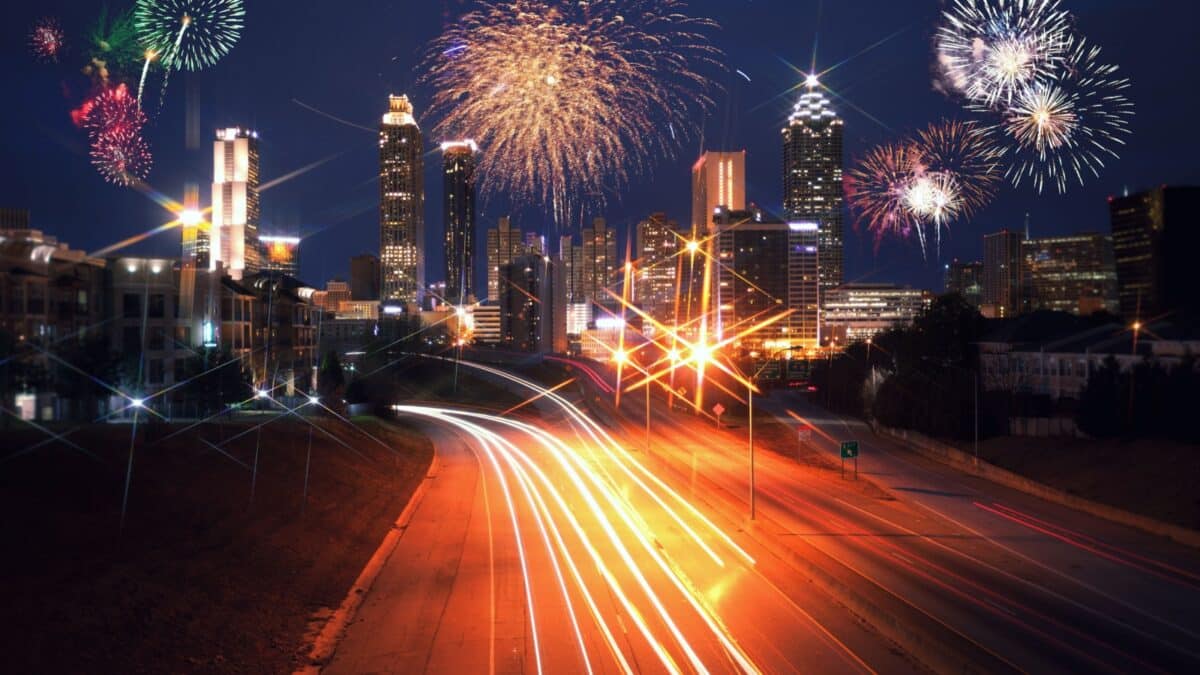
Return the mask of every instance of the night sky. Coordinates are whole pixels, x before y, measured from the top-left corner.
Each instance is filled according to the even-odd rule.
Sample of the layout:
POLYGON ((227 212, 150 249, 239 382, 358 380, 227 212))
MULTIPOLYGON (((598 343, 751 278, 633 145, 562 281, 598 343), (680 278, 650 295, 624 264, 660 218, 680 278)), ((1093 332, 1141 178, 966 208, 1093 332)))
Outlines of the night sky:
MULTIPOLYGON (((430 95, 414 85, 421 50, 465 5, 457 0, 304 2, 297 0, 247 0, 246 28, 235 50, 207 71, 172 75, 164 106, 146 130, 156 160, 148 182, 166 195, 179 196, 188 180, 200 184, 202 205, 208 205, 214 128, 244 125, 259 130, 264 182, 324 159, 328 161, 263 194, 263 230, 303 233, 301 277, 315 285, 347 272, 349 256, 378 248, 377 134, 341 124, 296 104, 297 100, 355 124, 375 129, 392 93, 409 93, 426 131, 433 121, 421 119, 430 95)), ((936 0, 758 0, 693 0, 690 13, 715 18, 723 27, 712 36, 729 60, 715 114, 704 123, 703 146, 709 149, 748 149, 749 199, 775 212, 781 211, 780 129, 798 93, 785 93, 804 77, 787 64, 807 69, 815 48, 818 71, 840 63, 823 81, 854 106, 834 100, 845 121, 847 163, 871 146, 943 117, 967 118, 956 102, 933 90, 931 38, 940 5, 936 0)), ((924 260, 916 243, 887 239, 876 253, 871 236, 847 234, 847 280, 892 281, 941 290, 941 264, 953 257, 980 257, 982 233, 1021 226, 1029 211, 1034 235, 1108 230, 1106 195, 1162 184, 1200 183, 1196 74, 1200 49, 1193 32, 1200 21, 1200 3, 1162 0, 1064 0, 1080 28, 1134 83, 1128 94, 1138 107, 1129 143, 1101 176, 1065 194, 1038 195, 1031 185, 1004 186, 995 201, 971 222, 956 224, 937 259, 924 260)), ((100 2, 49 0, 5 8, 3 49, 5 105, 1 106, 0 206, 30 208, 34 225, 80 249, 94 250, 169 220, 165 211, 138 192, 104 183, 87 161, 87 136, 71 124, 68 114, 88 93, 88 80, 79 74, 85 31, 100 8, 100 2), (26 49, 26 34, 36 17, 56 15, 68 33, 69 49, 59 64, 37 64, 26 49)), ((602 215, 621 229, 659 209, 683 223, 690 217, 689 169, 702 145, 698 137, 631 185, 619 202, 609 204, 602 215)), ((427 155, 426 190, 427 242, 441 241, 440 155, 427 155)), ((178 233, 168 232, 128 252, 178 256, 178 233)), ((558 234, 540 212, 527 210, 514 218, 524 228, 558 234)), ((480 231, 504 214, 504 204, 493 202, 480 210, 480 231)), ((441 278, 441 247, 429 245, 429 280, 441 278)), ((441 140, 426 137, 427 149, 441 140)))

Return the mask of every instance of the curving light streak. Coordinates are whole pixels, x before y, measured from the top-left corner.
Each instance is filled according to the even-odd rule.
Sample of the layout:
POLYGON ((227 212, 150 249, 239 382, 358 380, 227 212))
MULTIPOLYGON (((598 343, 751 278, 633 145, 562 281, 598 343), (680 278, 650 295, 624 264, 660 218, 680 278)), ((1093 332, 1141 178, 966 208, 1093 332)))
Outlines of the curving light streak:
MULTIPOLYGON (((628 613, 667 671, 683 672, 634 603, 631 592, 623 588, 560 489, 523 445, 519 447, 496 433, 482 427, 481 422, 499 425, 536 439, 561 470, 588 508, 580 512, 592 515, 657 617, 696 673, 709 671, 635 558, 633 551, 640 549, 669 580, 674 588, 710 630, 713 636, 741 671, 756 672, 757 668, 736 643, 701 592, 687 578, 683 571, 659 550, 653 533, 605 470, 598 471, 585 457, 550 433, 526 423, 489 414, 425 406, 395 405, 398 412, 429 417, 452 425, 474 436, 499 475, 501 461, 511 469, 531 506, 554 567, 559 589, 572 612, 568 591, 555 552, 563 557, 610 649, 625 672, 632 672, 568 551, 558 524, 563 520, 578 538, 613 596, 628 613), (557 505, 562 515, 556 518, 549 508, 548 501, 557 505), (632 550, 625 540, 632 535, 635 545, 632 550)), ((587 667, 591 668, 576 616, 572 613, 572 620, 587 667)), ((500 476, 501 488, 508 492, 508 483, 500 476)), ((664 508, 670 508, 660 500, 656 500, 664 508)))

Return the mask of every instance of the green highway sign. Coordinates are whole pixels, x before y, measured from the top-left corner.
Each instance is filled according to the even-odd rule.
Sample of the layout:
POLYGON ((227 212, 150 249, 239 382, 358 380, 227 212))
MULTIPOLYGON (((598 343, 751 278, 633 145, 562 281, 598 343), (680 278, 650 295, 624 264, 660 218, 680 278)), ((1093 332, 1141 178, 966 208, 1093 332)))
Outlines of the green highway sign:
POLYGON ((859 454, 859 445, 858 441, 850 441, 841 441, 841 457, 844 459, 857 458, 859 454))

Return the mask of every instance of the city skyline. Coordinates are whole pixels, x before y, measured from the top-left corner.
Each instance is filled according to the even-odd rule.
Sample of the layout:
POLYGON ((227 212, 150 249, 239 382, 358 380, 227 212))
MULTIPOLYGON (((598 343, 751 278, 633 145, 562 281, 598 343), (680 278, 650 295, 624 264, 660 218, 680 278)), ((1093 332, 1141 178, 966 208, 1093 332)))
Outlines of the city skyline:
MULTIPOLYGON (((305 256, 300 275, 312 284, 347 273, 348 256, 373 249, 369 186, 353 187, 369 179, 370 134, 327 119, 286 98, 249 95, 250 105, 219 92, 215 99, 209 74, 188 74, 199 105, 169 100, 150 133, 158 140, 152 184, 166 194, 181 194, 185 182, 208 183, 202 149, 190 149, 189 136, 227 125, 246 124, 260 130, 264 146, 264 183, 323 160, 322 164, 277 186, 264 202, 263 227, 306 235, 305 243, 331 252, 330 258, 305 256), (305 135, 305 143, 289 143, 297 132, 305 135)), ((995 202, 969 223, 953 227, 938 259, 922 260, 915 245, 890 240, 876 255, 871 238, 847 225, 847 280, 890 281, 937 289, 943 263, 955 257, 977 258, 982 233, 1018 227, 1025 212, 1031 212, 1035 236, 1102 230, 1108 219, 1103 197, 1162 184, 1197 183, 1196 170, 1157 151, 1171 134, 1184 139, 1182 112, 1147 108, 1134 119, 1134 140, 1098 179, 1065 195, 1038 195, 1032 189, 1004 187, 995 202)), ((822 76, 848 102, 832 101, 851 129, 846 140, 847 162, 890 133, 916 129, 924 118, 953 112, 954 105, 930 87, 926 66, 918 67, 873 92, 881 73, 901 70, 891 62, 927 62, 927 41, 908 26, 906 13, 882 7, 863 17, 864 24, 839 47, 824 39, 816 56, 816 68, 843 62, 876 41, 862 36, 870 33, 888 41, 822 76), (889 98, 902 94, 906 105, 894 105, 889 98)), ((692 4, 695 11, 711 13, 725 28, 716 38, 751 82, 732 72, 723 80, 726 96, 707 126, 706 146, 726 148, 747 147, 748 195, 762 208, 782 213, 778 181, 778 130, 801 92, 786 90, 801 83, 813 60, 809 49, 798 46, 748 49, 728 38, 770 9, 753 7, 742 16, 704 2, 692 4)), ((112 242, 85 224, 96 211, 113 214, 114 234, 128 236, 158 224, 159 208, 134 194, 94 182, 86 166, 71 166, 70 144, 50 143, 55 174, 81 177, 79 209, 38 194, 46 189, 50 158, 39 158, 8 182, 6 205, 31 209, 35 224, 93 251, 112 242)), ((686 168, 696 159, 696 141, 682 148, 675 160, 661 160, 650 177, 598 212, 623 236, 648 213, 659 211, 684 222, 688 201, 686 168)), ((1118 25, 1138 25, 1148 19, 1108 2, 1075 8, 1079 24, 1106 46, 1106 52, 1135 82, 1134 95, 1166 84, 1152 55, 1124 48, 1112 36, 1113 13, 1122 17, 1118 25)), ((417 59, 402 54, 366 88, 376 93, 328 99, 294 90, 294 99, 324 112, 369 127, 383 95, 409 90, 419 108, 429 97, 408 76, 417 59)), ((4 112, 11 126, 35 126, 66 142, 70 120, 42 104, 37 120, 22 117, 23 111, 4 112)), ((436 33, 438 19, 418 10, 405 28, 414 40, 436 33)), ((846 10, 827 7, 816 30, 833 35, 846 31, 846 10)), ((550 240, 556 237, 543 218, 512 212, 523 229, 540 229, 550 240)), ((479 210, 480 230, 511 210, 491 202, 479 210)), ((133 250, 131 254, 164 254, 173 245, 160 236, 133 250)), ((260 55, 248 41, 226 57, 232 70, 241 59, 260 55)), ((442 233, 442 223, 426 208, 426 236, 442 233)), ((815 7, 803 4, 785 10, 798 17, 815 18, 815 7)), ((221 86, 235 91, 254 80, 237 74, 221 86)), ((440 250, 425 265, 430 270, 441 269, 440 250)), ((247 35, 268 30, 265 25, 250 23, 247 35)), ((436 204, 441 196, 430 190, 425 198, 436 204)), ((426 165, 426 184, 435 170, 426 165)), ((273 83, 254 83, 269 91, 273 83)), ((321 63, 318 73, 335 66, 321 63)), ((426 138, 428 145, 445 139, 426 138)), ((68 77, 62 84, 77 87, 68 77)))

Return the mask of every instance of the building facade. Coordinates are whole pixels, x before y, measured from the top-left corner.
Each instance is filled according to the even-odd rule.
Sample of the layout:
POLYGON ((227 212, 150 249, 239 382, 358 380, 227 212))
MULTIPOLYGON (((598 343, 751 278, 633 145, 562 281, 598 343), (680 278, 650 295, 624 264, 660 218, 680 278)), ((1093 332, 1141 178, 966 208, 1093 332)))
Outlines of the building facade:
POLYGON ((816 349, 819 341, 819 322, 818 227, 816 223, 788 223, 759 209, 743 211, 727 211, 721 208, 716 216, 717 238, 716 255, 720 262, 715 275, 715 287, 712 293, 717 310, 715 332, 718 340, 728 339, 751 326, 782 314, 787 316, 735 342, 734 347, 747 352, 801 352, 816 349))
POLYGON ((619 294, 622 290, 617 287, 621 265, 617 252, 616 232, 607 226, 606 220, 601 217, 595 217, 590 227, 582 228, 582 259, 579 272, 580 286, 576 289, 571 289, 578 293, 582 301, 604 304, 612 301, 609 290, 619 294))
POLYGON ((475 202, 475 171, 477 147, 473 140, 442 142, 441 147, 443 155, 443 221, 444 225, 446 302, 457 305, 465 305, 475 297, 476 291, 474 280, 476 207, 475 202))
MULTIPOLYGON (((219 267, 226 269, 235 280, 262 269, 262 253, 259 235, 260 201, 259 195, 260 163, 257 132, 238 128, 225 128, 217 131, 217 137, 214 143, 214 174, 212 187, 210 240, 208 244, 208 269, 213 270, 219 267)), ((198 262, 204 258, 203 230, 198 228, 195 245, 195 256, 198 262)))
POLYGON ((1177 310, 1200 312, 1200 300, 1195 292, 1195 276, 1192 268, 1194 255, 1200 242, 1200 187, 1164 186, 1149 191, 1109 199, 1110 217, 1117 279, 1120 314, 1129 321, 1158 316, 1177 310))
POLYGON ((983 263, 979 261, 962 261, 955 259, 945 265, 944 292, 948 294, 958 294, 969 304, 973 307, 979 308, 982 304, 983 292, 983 263))
POLYGON ((990 318, 1004 318, 1016 316, 1023 310, 1022 297, 1023 258, 1020 233, 1004 230, 1000 232, 984 236, 983 283, 983 302, 981 306, 982 313, 990 318))
POLYGON ((742 211, 746 209, 746 151, 729 152, 705 151, 692 167, 692 213, 691 234, 693 238, 715 231, 714 216, 720 206, 729 211, 742 211))
POLYGON ((262 245, 263 261, 263 270, 285 274, 293 277, 298 276, 300 263, 299 250, 301 239, 295 236, 271 235, 261 235, 259 239, 262 245))
POLYGON ((513 350, 540 353, 563 353, 567 352, 565 278, 565 267, 545 256, 523 255, 500 267, 501 289, 499 305, 501 344, 513 350))
POLYGON ((843 147, 843 121, 831 107, 827 97, 817 89, 816 79, 810 79, 806 92, 802 94, 782 131, 783 143, 783 164, 784 214, 789 222, 817 222, 820 228, 819 246, 820 254, 820 287, 822 292, 838 287, 844 282, 843 147))
POLYGON ((637 268, 634 298, 644 311, 657 321, 670 325, 675 321, 675 303, 678 291, 677 281, 680 264, 678 255, 680 239, 678 223, 667 218, 665 213, 655 213, 637 224, 636 235, 637 268))
POLYGON ((423 143, 420 130, 413 116, 413 107, 406 96, 389 96, 389 112, 383 116, 379 134, 380 160, 380 225, 381 293, 383 301, 409 307, 420 306, 425 288, 423 239, 424 226, 423 143))
POLYGON ((822 335, 827 337, 830 343, 836 339, 839 346, 865 340, 893 328, 911 325, 916 318, 932 304, 932 294, 927 291, 890 284, 856 284, 847 284, 826 293, 822 314, 822 335))
POLYGON ((499 301, 501 291, 500 282, 500 271, 503 266, 509 264, 516 258, 530 253, 526 238, 518 228, 514 228, 509 217, 499 217, 497 227, 487 229, 486 242, 486 257, 488 277, 487 300, 494 303, 499 301))
POLYGON ((1114 262, 1111 237, 1094 233, 1029 239, 1022 242, 1026 293, 1030 309, 1061 311, 1086 316, 1098 311, 1118 312, 1116 271, 1114 262))
POLYGON ((380 261, 378 257, 372 254, 367 253, 351 257, 350 264, 350 283, 351 299, 358 301, 378 301, 380 297, 380 261))

